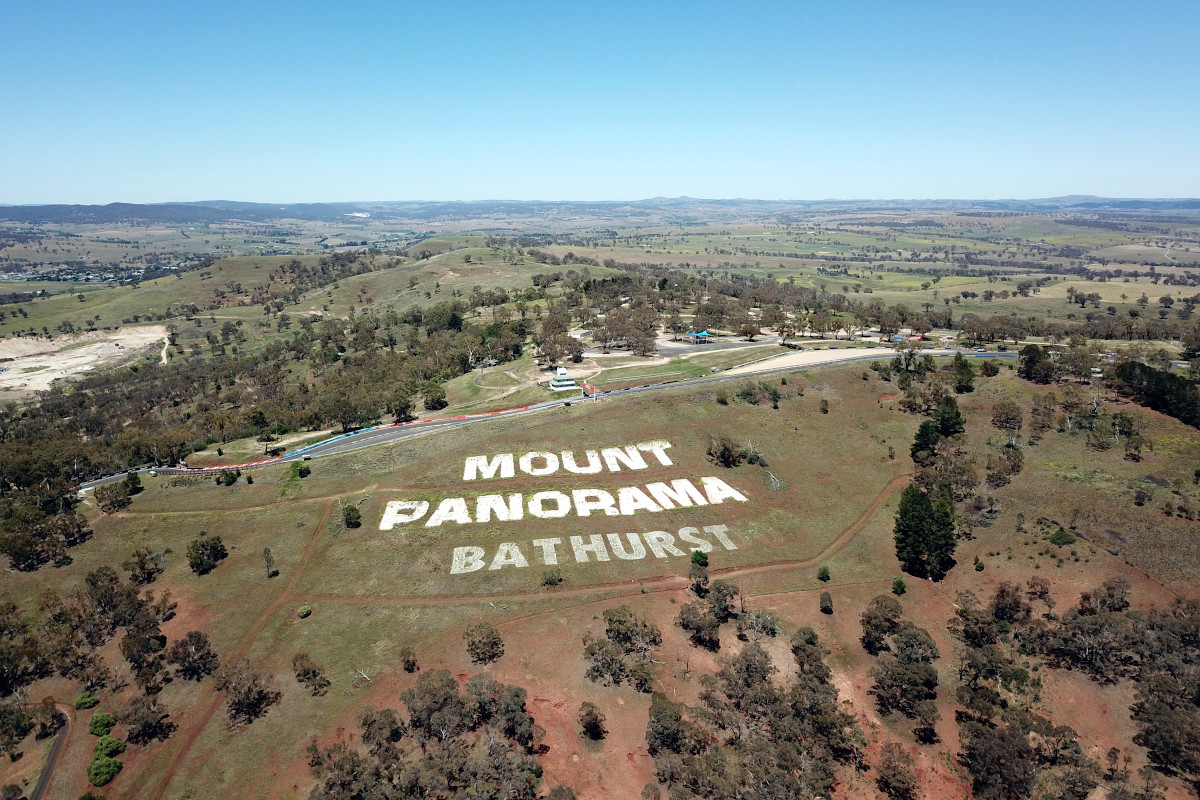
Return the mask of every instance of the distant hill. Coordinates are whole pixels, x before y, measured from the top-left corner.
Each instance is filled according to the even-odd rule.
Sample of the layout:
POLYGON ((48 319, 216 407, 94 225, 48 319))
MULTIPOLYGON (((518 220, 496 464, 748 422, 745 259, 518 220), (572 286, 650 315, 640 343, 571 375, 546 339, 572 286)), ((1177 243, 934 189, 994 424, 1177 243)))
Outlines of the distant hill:
POLYGON ((192 224, 237 220, 260 221, 287 219, 342 222, 350 214, 375 218, 413 220, 530 219, 623 219, 642 217, 661 224, 754 218, 825 210, 844 212, 952 211, 1105 212, 1160 212, 1200 210, 1200 198, 1172 199, 1103 198, 1078 194, 1053 198, 1020 200, 863 200, 776 201, 744 199, 657 198, 635 201, 516 201, 372 202, 279 204, 226 201, 209 201, 148 204, 113 203, 105 205, 46 205, 0 206, 0 220, 37 224, 57 223, 96 224, 138 221, 165 224, 192 224))

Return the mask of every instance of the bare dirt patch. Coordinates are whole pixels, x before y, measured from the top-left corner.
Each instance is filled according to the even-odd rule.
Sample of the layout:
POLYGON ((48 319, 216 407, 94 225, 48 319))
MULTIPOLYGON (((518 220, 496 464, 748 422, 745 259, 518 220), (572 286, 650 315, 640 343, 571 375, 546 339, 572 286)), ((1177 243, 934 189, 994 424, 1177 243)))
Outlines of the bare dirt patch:
POLYGON ((95 369, 128 360, 150 349, 159 349, 169 334, 163 325, 124 328, 116 331, 99 331, 45 338, 12 338, 0 340, 0 385, 0 392, 10 397, 26 396, 49 388, 55 380, 78 378, 95 369))

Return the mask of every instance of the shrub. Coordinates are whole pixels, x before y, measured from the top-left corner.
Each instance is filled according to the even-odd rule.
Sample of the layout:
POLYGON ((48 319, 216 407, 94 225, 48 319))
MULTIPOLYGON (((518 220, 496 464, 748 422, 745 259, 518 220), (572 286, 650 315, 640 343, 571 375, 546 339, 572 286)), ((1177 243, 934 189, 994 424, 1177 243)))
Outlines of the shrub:
POLYGON ((819 409, 822 414, 829 414, 829 404, 827 399, 821 399, 819 409))
POLYGON ((411 646, 405 646, 400 649, 399 654, 400 661, 404 670, 410 674, 418 670, 418 662, 415 652, 411 646))
POLYGON ((362 515, 356 505, 345 505, 342 510, 343 522, 347 528, 354 529, 361 527, 362 521, 362 515))
POLYGON ((821 566, 818 571, 817 577, 819 581, 824 582, 828 582, 831 578, 831 574, 830 570, 828 566, 821 566))
POLYGON ((893 582, 892 589, 893 594, 900 596, 906 593, 907 588, 905 582, 901 579, 898 578, 893 582))
POLYGON ((112 728, 117 723, 115 717, 110 713, 103 711, 97 711, 92 716, 89 722, 88 730, 92 735, 100 737, 108 734, 112 728))
POLYGON ((826 591, 821 593, 819 600, 819 605, 821 613, 828 615, 832 615, 833 611, 833 602, 830 593, 826 591))
POLYGON ((1049 538, 1050 543, 1060 547, 1071 545, 1076 543, 1076 538, 1060 526, 1049 538))
POLYGON ((106 785, 122 770, 122 763, 113 757, 101 756, 93 760, 87 768, 87 775, 90 782, 97 787, 106 785))
POLYGON ((198 575, 203 575, 212 571, 220 561, 227 557, 228 553, 219 536, 207 536, 202 530, 200 536, 189 543, 187 550, 187 557, 191 570, 198 575))
POLYGON ((125 751, 126 747, 126 743, 122 740, 107 734, 99 738, 94 748, 94 756, 98 758, 101 757, 113 757, 125 751))
POLYGON ((312 612, 311 606, 306 605, 302 605, 297 612, 299 618, 304 619, 310 616, 312 612))
POLYGON ((582 734, 595 741, 605 738, 607 731, 605 727, 605 716, 595 704, 586 701, 581 704, 578 719, 582 734))
POLYGON ((237 482, 238 477, 236 472, 228 470, 223 470, 220 474, 220 482, 226 486, 231 486, 237 482))
POLYGON ((75 710, 83 710, 90 709, 98 705, 99 701, 97 697, 89 690, 85 690, 82 694, 77 697, 74 703, 75 710))
POLYGON ((728 435, 722 434, 717 436, 710 435, 708 440, 707 455, 715 464, 728 468, 736 467, 743 461, 744 456, 741 450, 728 435))
POLYGON ((543 572, 542 585, 548 587, 552 587, 560 585, 564 580, 561 569, 554 567, 543 572))
POLYGON ((486 622, 480 622, 467 628, 463 637, 467 644, 467 650, 473 662, 477 664, 484 664, 493 662, 504 655, 504 643, 499 633, 494 626, 486 622))

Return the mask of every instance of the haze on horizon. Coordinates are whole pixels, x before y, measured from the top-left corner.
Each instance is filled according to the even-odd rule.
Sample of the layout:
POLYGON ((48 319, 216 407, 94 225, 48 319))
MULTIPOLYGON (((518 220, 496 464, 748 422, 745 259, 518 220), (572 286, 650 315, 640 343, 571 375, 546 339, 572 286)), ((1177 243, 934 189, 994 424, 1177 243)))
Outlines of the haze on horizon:
POLYGON ((394 4, 365 2, 331 11, 322 4, 217 3, 184 8, 120 1, 112 3, 53 2, 1 7, 0 87, 9 103, 0 148, 8 156, 0 204, 154 202, 217 199, 290 203, 380 200, 625 200, 667 196, 812 200, 826 198, 1038 198, 1085 194, 1113 197, 1196 197, 1200 189, 1200 60, 1192 55, 1200 33, 1200 4, 1180 0, 1132 6, 1116 2, 925 4, 647 3, 615 12, 610 4, 525 2, 502 8, 479 2, 394 4))

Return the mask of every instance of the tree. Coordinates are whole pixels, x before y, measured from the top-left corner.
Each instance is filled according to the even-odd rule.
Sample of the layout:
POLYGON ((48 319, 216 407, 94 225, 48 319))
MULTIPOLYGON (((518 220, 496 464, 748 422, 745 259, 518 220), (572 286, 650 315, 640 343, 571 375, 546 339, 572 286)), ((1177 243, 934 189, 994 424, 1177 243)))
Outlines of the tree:
POLYGON ((262 555, 266 576, 269 580, 274 573, 274 559, 269 547, 264 549, 262 555))
POLYGON ((1021 406, 1012 400, 1001 400, 993 405, 992 424, 998 429, 1008 432, 1010 437, 1010 444, 1014 443, 1014 439, 1019 435, 1024 423, 1024 416, 1021 406))
POLYGON ((865 650, 873 656, 890 649, 887 638, 899 629, 899 621, 903 611, 900 601, 886 595, 878 595, 870 601, 860 618, 863 634, 860 640, 865 650))
POLYGON ((700 603, 689 603, 681 607, 680 613, 677 618, 677 624, 688 633, 693 644, 716 652, 720 647, 719 633, 720 629, 720 622, 704 610, 700 603))
POLYGON ((129 580, 133 583, 140 585, 151 583, 163 572, 162 559, 150 550, 143 548, 138 548, 133 553, 131 557, 122 563, 122 568, 129 572, 129 580))
POLYGON ((935 422, 931 420, 924 420, 920 425, 914 439, 910 452, 913 462, 919 466, 930 466, 935 458, 938 444, 942 437, 935 422))
POLYGON ((95 499, 101 511, 105 513, 114 513, 130 506, 131 502, 129 489, 124 482, 117 482, 103 485, 96 488, 93 493, 95 499))
POLYGON ((937 405, 932 418, 935 423, 942 438, 949 438, 965 432, 965 425, 963 417, 956 402, 953 397, 945 397, 937 405))
POLYGON ((380 759, 386 754, 394 756, 386 760, 393 760, 396 755, 395 745, 408 733, 408 726, 396 713, 393 709, 380 709, 368 708, 359 714, 358 721, 363 730, 362 740, 370 749, 372 755, 380 759))
POLYGON ((707 592, 709 583, 708 566, 708 555, 700 550, 694 550, 691 554, 689 572, 689 577, 692 582, 692 587, 697 596, 703 597, 707 592))
POLYGON ((818 570, 817 577, 820 582, 826 583, 830 581, 831 577, 831 573, 828 566, 821 566, 818 570))
POLYGON ((504 655, 505 649, 503 640, 495 627, 488 622, 479 622, 467 628, 463 637, 467 644, 467 650, 473 662, 477 664, 486 664, 494 662, 504 655))
POLYGON ((1038 365, 1049 358, 1040 346, 1034 344, 1030 344, 1023 347, 1019 353, 1019 363, 1018 374, 1023 378, 1030 380, 1035 380, 1035 375, 1038 365))
POLYGON ((293 664, 296 680, 308 688, 313 696, 322 696, 327 692, 330 682, 323 674, 321 669, 306 652, 299 652, 293 658, 293 664))
POLYGON ((949 501, 943 497, 934 505, 917 484, 912 483, 903 492, 899 503, 894 530, 897 557, 904 571, 916 576, 941 579, 953 564, 953 555, 957 543, 954 533, 954 516, 949 501))
POLYGON ((822 614, 832 615, 834 608, 832 597, 828 591, 823 591, 819 597, 819 608, 822 614))
POLYGON ((911 800, 916 797, 917 781, 912 769, 914 759, 896 742, 887 742, 882 748, 880 761, 876 768, 877 773, 876 784, 880 791, 893 800, 911 800))
POLYGON ((717 580, 711 585, 708 599, 711 612, 714 619, 720 624, 734 618, 737 614, 736 610, 731 606, 733 599, 741 594, 738 587, 729 581, 717 580))
POLYGON ((954 388, 957 393, 961 394, 973 391, 974 385, 975 372, 973 367, 963 356, 961 352, 956 352, 952 365, 955 383, 954 388))
POLYGON ((0 703, 0 753, 7 753, 12 760, 16 760, 17 749, 22 741, 34 728, 34 721, 18 704, 11 702, 0 703))
POLYGON ((187 549, 187 557, 190 567, 195 574, 200 575, 208 574, 228 555, 220 536, 208 536, 202 531, 200 536, 190 542, 187 549))
POLYGON ((350 529, 356 529, 362 526, 362 516, 360 511, 356 505, 350 504, 342 506, 342 512, 343 522, 346 527, 350 529))
POLYGON ((429 411, 436 411, 447 407, 448 404, 444 387, 437 381, 429 380, 423 384, 420 391, 423 399, 424 408, 429 411))
POLYGON ((578 719, 582 734, 595 741, 601 740, 606 737, 605 717, 595 704, 586 701, 581 704, 578 719))
POLYGON ((738 638, 755 642, 764 637, 774 637, 781 631, 781 623, 776 615, 768 611, 757 609, 742 614, 737 621, 737 630, 738 638))
POLYGON ((240 659, 221 668, 216 674, 215 689, 227 692, 227 710, 231 726, 237 726, 250 723, 267 712, 272 705, 279 702, 281 695, 270 678, 255 671, 246 659, 240 659))
POLYGON ((126 734, 129 741, 135 744, 146 744, 153 741, 167 739, 177 727, 169 721, 169 715, 158 706, 155 699, 141 694, 133 698, 117 715, 119 721, 126 726, 126 734))
POLYGON ((189 631, 184 638, 175 641, 168 650, 167 661, 177 667, 177 674, 187 680, 199 681, 219 668, 220 662, 218 655, 212 651, 208 636, 200 631, 189 631))

